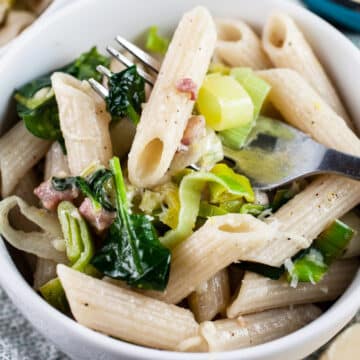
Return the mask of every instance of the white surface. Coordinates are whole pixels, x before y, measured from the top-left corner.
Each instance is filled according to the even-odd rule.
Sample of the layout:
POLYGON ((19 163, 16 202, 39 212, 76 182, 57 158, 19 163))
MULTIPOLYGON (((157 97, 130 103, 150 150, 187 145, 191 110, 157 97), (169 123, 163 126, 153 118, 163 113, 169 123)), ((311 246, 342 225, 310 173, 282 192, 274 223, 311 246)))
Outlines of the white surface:
MULTIPOLYGON (((139 0, 131 2, 120 0, 80 0, 75 4, 62 10, 57 14, 37 23, 18 40, 0 64, 0 118, 5 119, 8 103, 14 88, 43 73, 69 62, 81 52, 89 49, 92 45, 97 44, 103 47, 118 33, 130 39, 143 32, 149 25, 156 24, 163 28, 169 28, 174 26, 182 13, 193 6, 199 4, 199 0, 185 0, 173 2, 170 7, 167 2, 160 0, 139 0)), ((0 241, 0 283, 18 307, 34 326, 74 359, 194 359, 202 359, 291 360, 303 358, 323 344, 342 328, 354 316, 360 301, 360 273, 351 286, 336 304, 320 318, 302 329, 281 339, 256 347, 224 353, 210 354, 184 354, 153 350, 133 345, 104 336, 83 327, 53 309, 34 293, 18 272, 11 260, 2 241, 0 241)), ((360 69, 360 53, 346 38, 325 22, 300 7, 281 0, 229 0, 220 2, 207 0, 205 4, 218 16, 239 17, 246 20, 259 29, 268 13, 273 9, 282 9, 294 16, 316 49, 318 54, 337 83, 354 119, 360 120, 360 104, 356 89, 360 89, 360 76, 354 76, 354 69, 360 69)))

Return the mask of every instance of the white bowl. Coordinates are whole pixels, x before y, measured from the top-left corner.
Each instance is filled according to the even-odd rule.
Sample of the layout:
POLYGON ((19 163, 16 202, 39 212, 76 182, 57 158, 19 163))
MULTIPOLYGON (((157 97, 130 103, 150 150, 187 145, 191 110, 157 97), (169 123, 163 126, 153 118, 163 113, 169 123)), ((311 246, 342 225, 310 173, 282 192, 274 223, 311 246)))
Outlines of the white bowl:
MULTIPOLYGON (((0 120, 5 118, 13 89, 39 75, 69 62, 81 52, 96 44, 102 47, 106 44, 111 43, 114 36, 120 34, 130 39, 143 32, 149 25, 156 24, 165 29, 174 27, 183 12, 200 3, 196 0, 168 1, 150 0, 124 1, 120 0, 82 0, 61 10, 56 14, 34 25, 0 62, 0 120)), ((301 359, 322 345, 340 330, 354 315, 360 304, 360 273, 342 297, 325 313, 318 319, 300 330, 280 339, 262 345, 235 351, 211 354, 186 354, 154 350, 134 345, 99 334, 80 325, 58 312, 43 301, 23 279, 10 257, 4 243, 0 239, 0 283, 16 305, 35 327, 63 351, 75 359, 192 359, 196 360, 215 359, 280 360, 301 359)), ((206 4, 215 16, 241 17, 259 30, 272 9, 282 9, 293 16, 305 32, 320 58, 338 86, 354 120, 360 121, 360 103, 358 97, 360 86, 360 76, 355 69, 360 69, 360 53, 347 39, 331 26, 306 10, 286 1, 274 0, 235 0, 213 1, 207 0, 206 4)), ((0 125, 4 128, 4 121, 0 125)))

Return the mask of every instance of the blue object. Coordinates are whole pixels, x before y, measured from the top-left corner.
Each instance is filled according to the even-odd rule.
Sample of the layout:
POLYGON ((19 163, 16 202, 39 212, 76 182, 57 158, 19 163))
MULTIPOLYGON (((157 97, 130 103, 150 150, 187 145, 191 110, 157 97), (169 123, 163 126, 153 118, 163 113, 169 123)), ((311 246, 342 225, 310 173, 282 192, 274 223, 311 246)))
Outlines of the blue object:
POLYGON ((340 25, 354 31, 360 32, 360 4, 354 1, 348 0, 304 0, 303 2, 313 11, 326 18, 330 21, 340 25))

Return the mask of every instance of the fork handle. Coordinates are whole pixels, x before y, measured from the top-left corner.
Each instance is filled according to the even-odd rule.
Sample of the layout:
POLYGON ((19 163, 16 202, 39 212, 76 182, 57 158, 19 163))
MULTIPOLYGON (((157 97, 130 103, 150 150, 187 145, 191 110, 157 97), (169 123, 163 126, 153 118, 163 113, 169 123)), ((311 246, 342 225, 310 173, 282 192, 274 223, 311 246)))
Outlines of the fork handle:
POLYGON ((360 157, 355 156, 344 153, 332 149, 328 149, 325 153, 322 161, 319 167, 320 172, 324 172, 333 173, 346 176, 352 178, 356 180, 360 180, 360 157))

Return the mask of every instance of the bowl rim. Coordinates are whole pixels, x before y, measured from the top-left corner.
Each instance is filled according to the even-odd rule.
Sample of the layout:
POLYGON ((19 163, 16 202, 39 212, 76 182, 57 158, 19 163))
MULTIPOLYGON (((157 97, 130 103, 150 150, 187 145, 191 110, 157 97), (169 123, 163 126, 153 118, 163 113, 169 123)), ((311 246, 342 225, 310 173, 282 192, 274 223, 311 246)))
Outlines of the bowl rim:
MULTIPOLYGON (((17 294, 21 293, 22 298, 26 299, 27 307, 34 309, 36 313, 43 313, 44 317, 55 323, 65 331, 70 332, 75 337, 82 338, 86 341, 91 342, 100 348, 107 349, 119 355, 123 354, 135 358, 164 360, 168 359, 177 360, 183 359, 185 354, 193 359, 204 360, 209 358, 209 353, 186 353, 158 350, 128 343, 119 339, 115 339, 85 327, 53 308, 42 299, 23 278, 10 256, 2 237, 0 236, 0 278, 0 284, 10 297, 15 297, 15 289, 17 294)), ((300 349, 303 343, 312 343, 315 334, 322 333, 326 330, 334 334, 345 325, 336 322, 342 319, 350 320, 360 305, 352 300, 360 297, 360 273, 358 272, 350 286, 340 298, 325 312, 317 319, 293 333, 266 343, 247 348, 216 353, 217 357, 228 360, 241 358, 264 359, 268 355, 281 354, 291 349, 300 349), (300 337, 303 342, 299 343, 300 337)), ((81 8, 89 5, 89 1, 96 2, 96 0, 79 0, 75 3, 66 6, 53 15, 36 22, 9 50, 5 57, 0 60, 0 69, 5 68, 10 65, 11 59, 21 53, 23 44, 31 40, 31 37, 46 29, 54 20, 71 14, 73 8, 81 8)), ((331 25, 316 15, 296 4, 280 0, 270 0, 275 8, 278 3, 284 10, 296 11, 302 16, 309 19, 309 21, 316 22, 335 39, 342 42, 360 63, 360 51, 352 42, 331 25)), ((31 313, 22 313, 31 322, 31 313)), ((329 338, 324 335, 321 340, 323 344, 329 338)))

